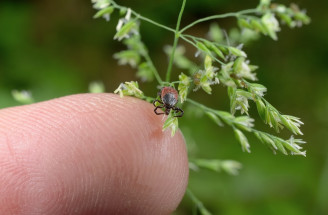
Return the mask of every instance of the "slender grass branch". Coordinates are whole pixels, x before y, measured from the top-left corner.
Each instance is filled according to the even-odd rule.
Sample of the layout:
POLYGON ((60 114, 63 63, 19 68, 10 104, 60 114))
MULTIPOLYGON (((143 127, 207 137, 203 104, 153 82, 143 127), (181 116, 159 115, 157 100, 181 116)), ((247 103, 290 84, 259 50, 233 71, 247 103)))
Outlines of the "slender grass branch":
POLYGON ((161 28, 165 29, 174 33, 175 31, 175 30, 171 28, 156 22, 146 17, 142 16, 134 11, 132 11, 132 14, 136 15, 138 17, 143 20, 152 24, 161 28))
MULTIPOLYGON (((220 111, 210 108, 202 104, 188 98, 186 101, 202 109, 202 110, 218 114, 220 117, 220 111)), ((251 132, 262 132, 258 130, 253 128, 248 128, 248 131, 251 132)), ((234 126, 233 122, 229 122, 231 123, 227 123, 232 127, 235 128, 235 124, 234 126)), ((269 133, 268 135, 270 135, 269 133)))
POLYGON ((194 42, 190 40, 186 37, 188 35, 182 35, 181 33, 180 38, 182 39, 193 46, 198 49, 198 48, 194 42))
MULTIPOLYGON (((132 14, 133 14, 140 19, 152 24, 159 27, 167 30, 174 33, 176 32, 175 29, 168 27, 152 20, 148 18, 141 15, 135 11, 131 9, 130 9, 132 14)), ((117 4, 116 2, 112 1, 111 2, 114 8, 121 9, 119 10, 124 9, 128 9, 128 8, 117 4)))
MULTIPOLYGON (((220 115, 220 111, 210 108, 200 103, 188 98, 186 101, 204 110, 205 111, 207 111, 218 114, 219 115, 220 115)), ((249 130, 247 131, 252 132, 262 132, 258 130, 253 128, 248 128, 249 130)), ((230 125, 230 126, 234 128, 235 128, 235 127, 232 121, 230 125)))
MULTIPOLYGON (((138 18, 145 21, 150 23, 154 25, 162 28, 172 32, 175 32, 175 30, 166 26, 156 22, 150 19, 143 16, 131 9, 130 9, 132 14, 133 14, 138 18)), ((150 57, 148 51, 144 54, 144 57, 152 69, 152 71, 156 79, 161 86, 163 82, 159 74, 150 57)), ((116 8, 121 10, 122 9, 127 9, 127 7, 121 6, 116 3, 117 2, 112 1, 112 5, 116 8)))
POLYGON ((163 85, 163 82, 158 72, 151 59, 148 52, 146 52, 144 56, 149 65, 151 66, 152 70, 153 73, 156 79, 160 85, 163 85))
POLYGON ((248 9, 238 12, 233 12, 224 14, 209 16, 195 21, 188 25, 182 29, 181 28, 180 33, 182 33, 188 29, 199 23, 211 20, 223 18, 232 17, 239 17, 239 16, 244 14, 255 13, 259 11, 256 9, 248 9))
POLYGON ((200 103, 188 98, 186 101, 194 105, 195 106, 199 107, 204 110, 207 111, 214 112, 217 110, 208 107, 200 103))
POLYGON ((191 199, 194 204, 195 204, 196 208, 197 209, 202 213, 200 214, 207 215, 211 215, 211 213, 207 210, 203 204, 193 193, 189 188, 187 188, 186 193, 190 199, 191 199))
POLYGON ((186 1, 187 0, 183 0, 182 6, 179 14, 177 23, 175 32, 175 36, 171 54, 170 59, 166 76, 166 81, 169 82, 170 80, 171 73, 173 64, 175 51, 177 46, 178 40, 180 36, 179 30, 182 16, 185 7, 186 1))
MULTIPOLYGON (((182 36, 186 38, 189 38, 194 40, 195 41, 202 41, 204 42, 209 40, 200 37, 192 36, 194 35, 185 34, 181 34, 181 39, 182 37, 182 36)), ((229 47, 229 45, 227 45, 211 41, 211 43, 219 46, 225 47, 229 47)))
MULTIPOLYGON (((199 49, 195 43, 196 42, 198 41, 196 40, 200 40, 205 41, 205 39, 200 39, 202 38, 195 37, 191 35, 186 35, 182 34, 181 33, 180 38, 192 45, 193 45, 198 51, 199 49), (186 38, 188 37, 194 40, 194 42, 186 38)), ((222 65, 225 65, 225 63, 219 60, 210 53, 206 53, 206 54, 211 56, 213 60, 214 60, 218 63, 222 65)))
MULTIPOLYGON (((298 145, 306 142, 299 139, 294 139, 292 136, 289 140, 285 140, 268 133, 258 130, 252 127, 252 125, 247 125, 247 120, 242 123, 237 119, 243 119, 243 116, 238 117, 234 117, 226 112, 217 110, 215 110, 190 99, 187 99, 186 101, 198 107, 204 111, 216 115, 224 122, 228 125, 231 126, 239 138, 240 143, 241 143, 243 148, 249 152, 249 145, 247 139, 238 128, 239 128, 250 133, 253 133, 262 143, 266 143, 274 152, 279 151, 287 155, 289 150, 291 154, 306 156, 306 151, 301 151, 302 147, 298 145)), ((251 121, 253 121, 250 117, 251 121)))

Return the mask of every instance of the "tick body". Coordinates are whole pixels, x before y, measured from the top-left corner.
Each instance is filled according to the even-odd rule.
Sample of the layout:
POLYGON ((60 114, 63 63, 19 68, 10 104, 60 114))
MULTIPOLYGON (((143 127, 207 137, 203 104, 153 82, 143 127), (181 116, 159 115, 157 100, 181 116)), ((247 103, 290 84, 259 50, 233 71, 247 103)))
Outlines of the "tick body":
POLYGON ((183 110, 175 106, 178 102, 178 93, 174 88, 170 87, 163 87, 159 93, 160 99, 161 100, 154 100, 153 105, 155 106, 154 113, 158 115, 164 114, 169 115, 171 109, 176 113, 175 117, 182 117, 184 112, 183 110), (162 113, 158 113, 156 109, 163 108, 164 108, 164 112, 162 113), (160 105, 156 105, 156 102, 160 103, 160 105))

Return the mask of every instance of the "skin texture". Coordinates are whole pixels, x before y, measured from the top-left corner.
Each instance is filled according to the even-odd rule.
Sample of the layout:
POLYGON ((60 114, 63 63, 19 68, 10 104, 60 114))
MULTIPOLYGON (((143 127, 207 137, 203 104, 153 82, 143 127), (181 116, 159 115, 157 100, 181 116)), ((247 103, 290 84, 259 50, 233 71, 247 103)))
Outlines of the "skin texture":
POLYGON ((0 208, 1 214, 47 215, 86 214, 94 215, 101 214, 170 214, 175 210, 182 198, 186 188, 188 177, 188 163, 185 142, 180 131, 171 139, 169 130, 162 133, 163 117, 154 114, 152 105, 138 99, 127 97, 122 98, 112 94, 83 94, 70 96, 36 104, 5 109, 0 111, 0 208))

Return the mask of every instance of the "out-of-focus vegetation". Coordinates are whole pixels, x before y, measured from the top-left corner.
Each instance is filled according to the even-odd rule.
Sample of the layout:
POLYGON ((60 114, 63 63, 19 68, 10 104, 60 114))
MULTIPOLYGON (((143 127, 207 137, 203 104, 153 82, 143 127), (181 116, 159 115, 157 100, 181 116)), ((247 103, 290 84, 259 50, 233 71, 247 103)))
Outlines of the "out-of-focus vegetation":
MULTIPOLYGON (((328 2, 299 0, 297 4, 307 9, 313 23, 300 29, 291 30, 284 25, 277 42, 265 37, 246 46, 247 53, 254 64, 259 65, 258 76, 262 83, 269 88, 266 98, 281 111, 299 116, 305 124, 302 130, 306 141, 307 157, 274 155, 255 138, 248 139, 252 144, 252 154, 243 153, 230 128, 226 127, 220 128, 204 117, 195 118, 197 114, 185 109, 186 115, 180 121, 180 126, 186 137, 191 155, 196 155, 201 158, 231 159, 239 161, 243 164, 243 168, 238 176, 230 176, 223 173, 215 173, 207 171, 191 172, 189 185, 210 211, 214 214, 240 215, 273 214, 303 215, 308 214, 328 214, 328 66, 328 33, 327 29, 328 17, 328 2)), ((112 54, 125 47, 113 40, 117 17, 112 16, 113 22, 107 23, 103 20, 92 20, 94 12, 89 1, 40 0, 28 1, 0 1, 0 108, 18 105, 12 96, 12 90, 30 90, 36 102, 70 94, 87 92, 90 82, 100 80, 104 83, 107 91, 111 92, 116 89, 119 83, 128 80, 136 80, 135 71, 127 67, 119 67, 112 54)), ((208 0, 204 1, 188 0, 182 22, 182 26, 198 18, 209 15, 251 8, 257 5, 257 0, 208 0)), ((157 1, 150 4, 140 0, 123 1, 125 6, 130 6, 144 15, 174 28, 180 5, 176 0, 157 1)), ((143 40, 150 49, 150 54, 163 77, 168 60, 163 50, 163 45, 172 43, 173 34, 154 27, 142 22, 141 29, 143 40)), ((194 93, 193 98, 218 109, 229 110, 229 102, 224 88, 214 87, 216 97, 208 96, 201 91, 194 93)), ((186 197, 175 213, 176 215, 191 214, 192 202, 186 197)), ((196 35, 205 35, 210 23, 190 28, 189 32, 196 35)), ((157 92, 155 84, 140 84, 147 94, 155 97, 157 92)), ((228 30, 236 24, 233 18, 219 20, 219 25, 228 30)), ((288 138, 287 133, 282 132, 281 136, 288 138)), ((180 72, 172 72, 176 77, 180 72)), ((262 122, 255 125, 261 127, 262 122)), ((252 111, 256 111, 253 104, 252 111)))

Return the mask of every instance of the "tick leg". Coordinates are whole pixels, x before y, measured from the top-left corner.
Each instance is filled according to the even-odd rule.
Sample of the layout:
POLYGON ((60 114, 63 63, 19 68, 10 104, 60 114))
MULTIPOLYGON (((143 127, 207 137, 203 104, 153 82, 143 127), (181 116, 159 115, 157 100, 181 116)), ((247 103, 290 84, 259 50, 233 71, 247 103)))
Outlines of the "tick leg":
POLYGON ((181 109, 177 107, 173 107, 172 109, 174 110, 176 114, 180 112, 180 114, 175 116, 176 117, 182 117, 184 113, 185 112, 181 109))
POLYGON ((157 102, 161 104, 163 104, 163 102, 159 100, 154 100, 153 103, 154 106, 157 107, 155 103, 157 102))
POLYGON ((165 111, 165 114, 168 115, 169 115, 171 108, 167 107, 165 111))
POLYGON ((155 107, 154 111, 156 115, 161 115, 165 113, 158 113, 157 110, 159 108, 163 108, 165 106, 161 105, 163 106, 156 106, 156 109, 155 107))

